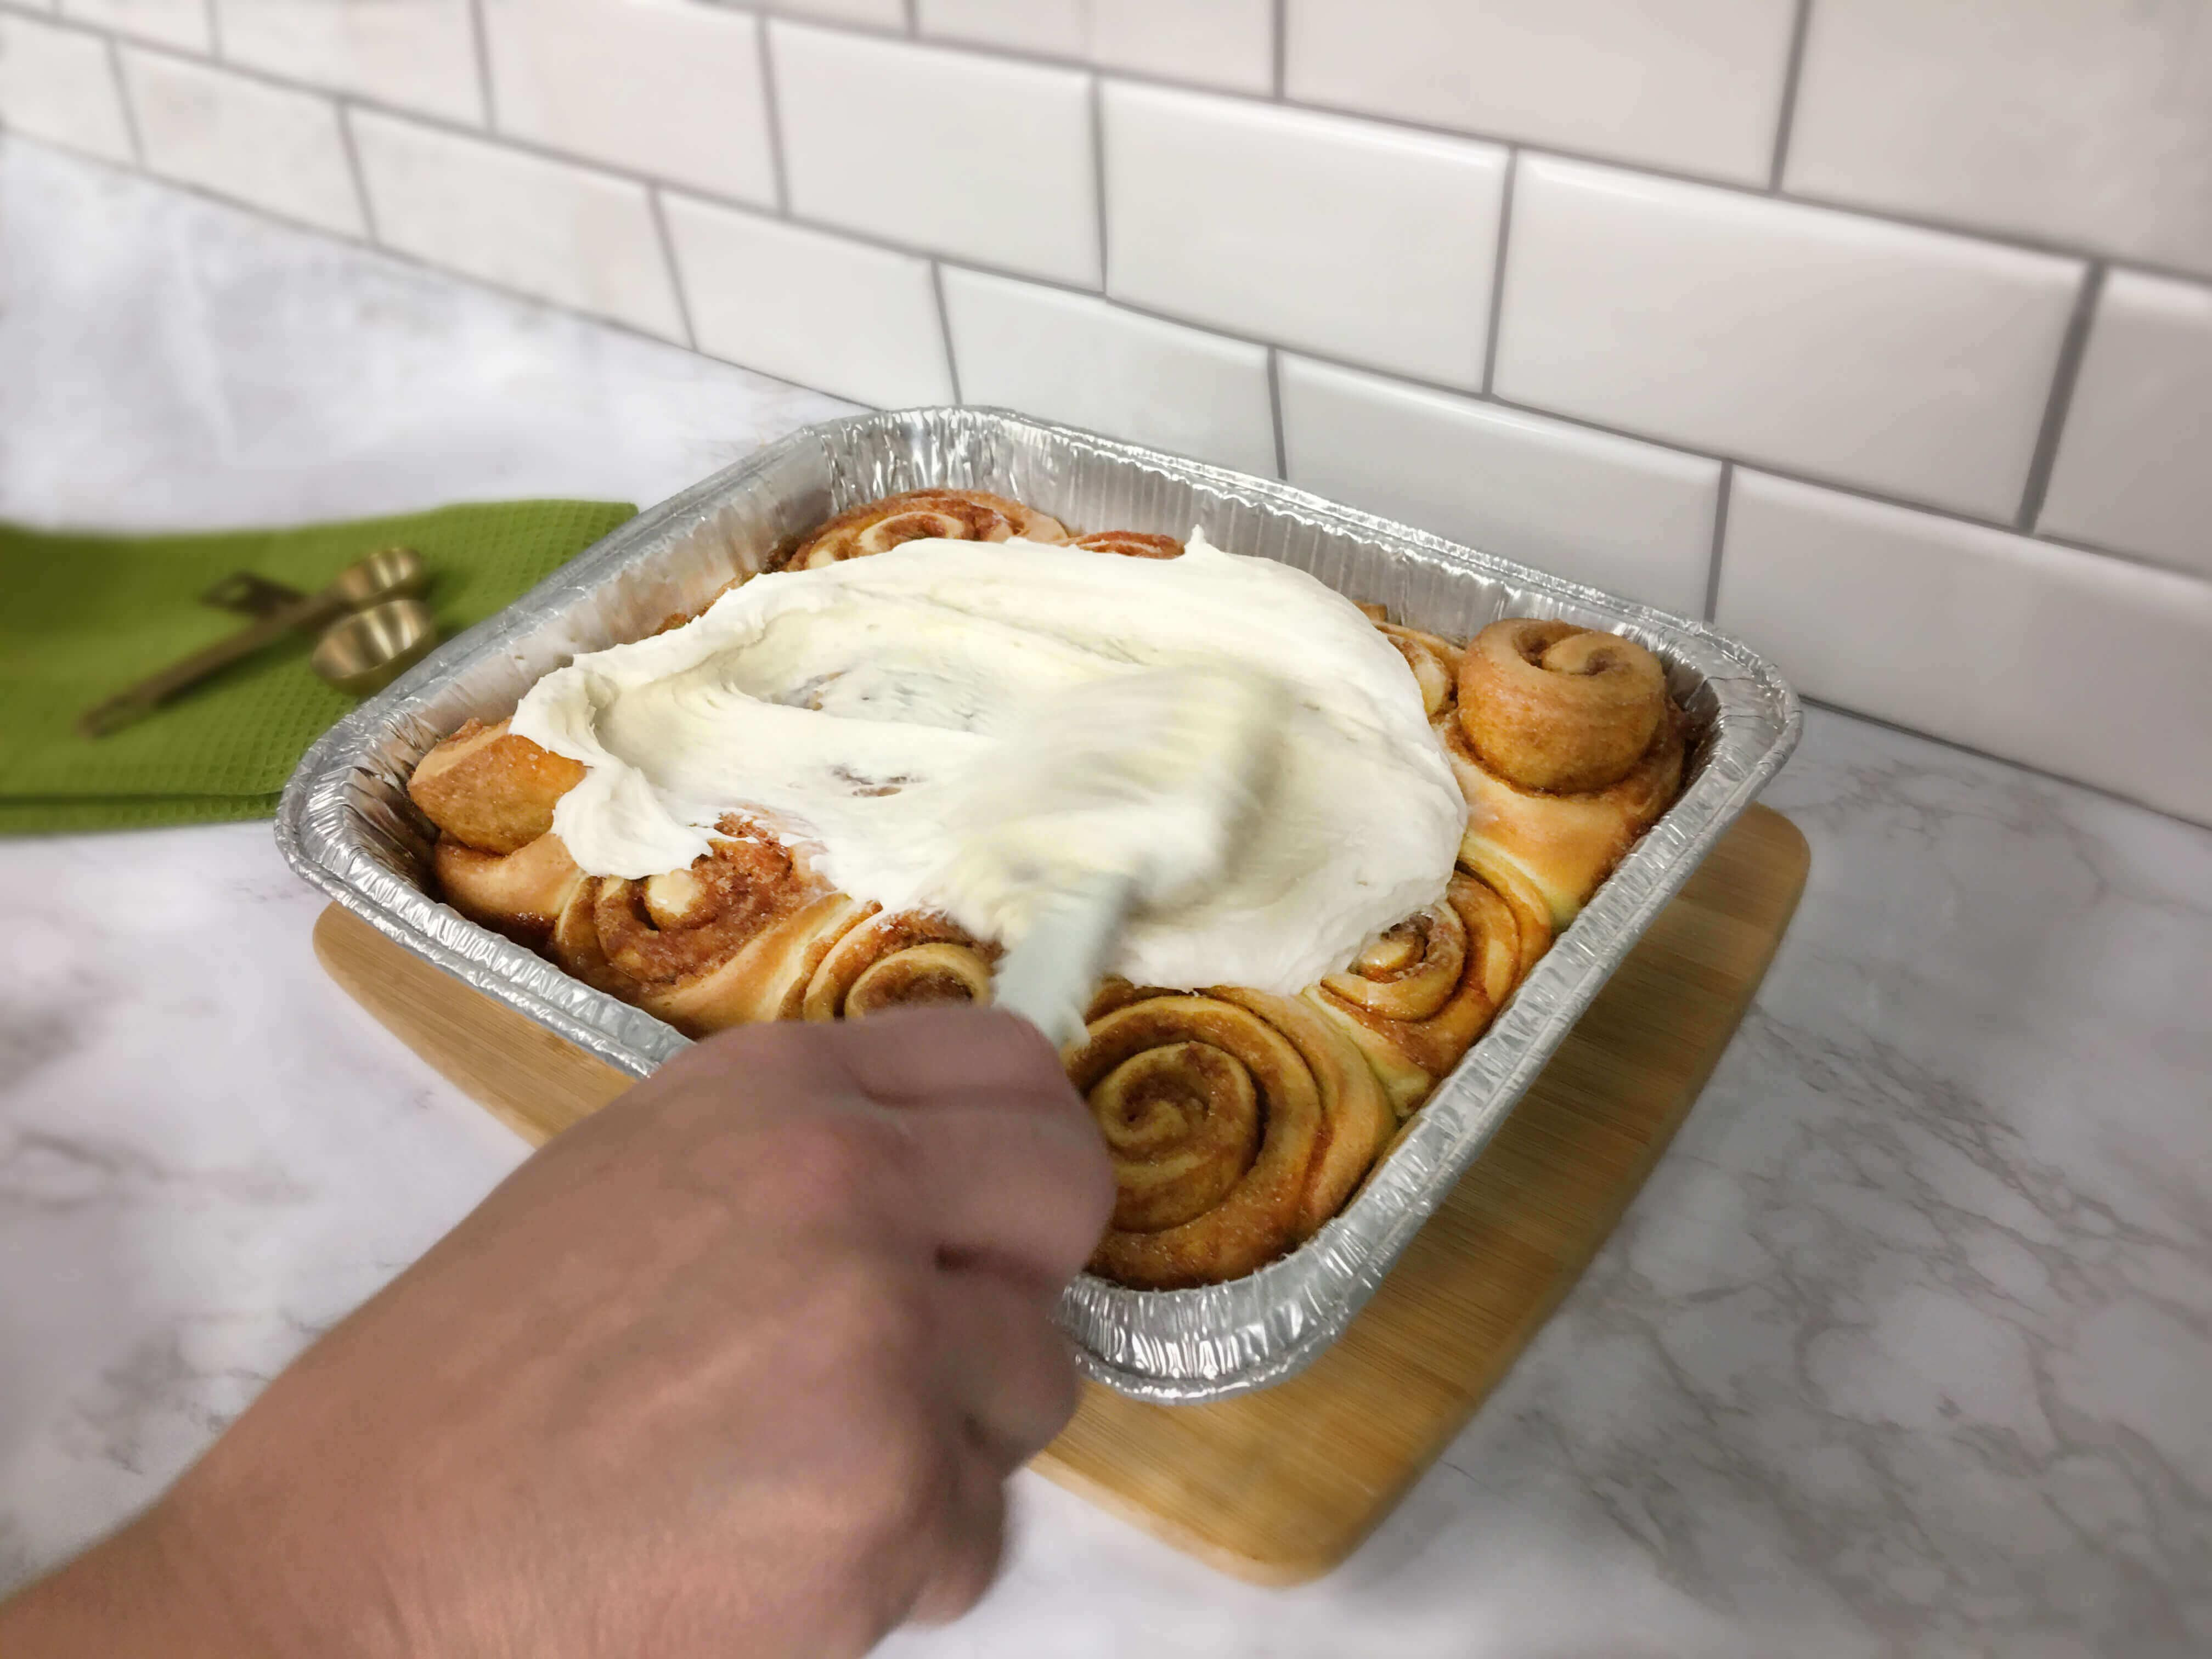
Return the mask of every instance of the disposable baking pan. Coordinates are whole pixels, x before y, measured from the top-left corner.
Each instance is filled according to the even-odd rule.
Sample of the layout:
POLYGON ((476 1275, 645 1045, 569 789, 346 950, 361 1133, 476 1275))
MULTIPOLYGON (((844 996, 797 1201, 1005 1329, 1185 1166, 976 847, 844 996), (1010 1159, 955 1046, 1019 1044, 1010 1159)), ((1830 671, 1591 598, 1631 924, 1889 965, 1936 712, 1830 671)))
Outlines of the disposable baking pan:
POLYGON ((1358 601, 1381 601, 1395 619, 1462 639, 1504 614, 1559 617, 1635 636, 1659 653, 1695 729, 1685 792, 1541 959, 1490 1029, 1420 1109, 1413 1127, 1346 1211, 1297 1251, 1239 1280, 1193 1290, 1139 1292, 1085 1275, 1066 1294, 1060 1314, 1087 1373, 1127 1395, 1171 1403, 1224 1397, 1288 1378, 1336 1338, 1498 1127, 1610 972, 1795 744, 1802 720, 1794 693, 1765 660, 1713 629, 1265 480, 992 409, 928 408, 857 416, 804 429, 635 518, 497 616, 448 643, 331 730, 307 754, 283 795, 276 833, 297 872, 398 944, 625 1072, 645 1077, 687 1041, 656 1018, 584 986, 537 955, 463 919, 428 894, 432 830, 404 792, 413 763, 467 716, 504 717, 537 679, 580 653, 642 636, 673 614, 695 609, 837 510, 924 484, 980 488, 1018 498, 1083 530, 1125 528, 1183 535, 1196 525, 1218 546, 1295 565, 1358 601))

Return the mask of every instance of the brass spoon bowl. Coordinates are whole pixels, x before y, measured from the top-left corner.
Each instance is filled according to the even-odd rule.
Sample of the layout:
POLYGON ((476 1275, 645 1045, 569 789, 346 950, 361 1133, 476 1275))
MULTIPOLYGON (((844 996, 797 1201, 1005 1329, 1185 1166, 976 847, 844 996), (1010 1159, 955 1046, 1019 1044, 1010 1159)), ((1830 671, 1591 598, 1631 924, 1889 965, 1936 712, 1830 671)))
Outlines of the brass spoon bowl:
POLYGON ((328 628, 313 650, 309 661, 314 672, 329 684, 354 696, 364 696, 384 688, 427 653, 437 641, 437 629, 429 609, 420 600, 410 598, 387 600, 344 617, 328 628))

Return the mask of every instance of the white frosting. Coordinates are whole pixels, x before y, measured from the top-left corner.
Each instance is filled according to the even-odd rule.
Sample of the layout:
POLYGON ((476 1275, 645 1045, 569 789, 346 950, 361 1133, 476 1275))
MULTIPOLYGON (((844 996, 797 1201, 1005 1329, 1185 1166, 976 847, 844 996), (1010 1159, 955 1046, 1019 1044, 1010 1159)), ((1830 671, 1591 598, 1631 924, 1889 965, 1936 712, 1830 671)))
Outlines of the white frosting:
POLYGON ((1152 561, 1037 544, 925 540, 817 569, 763 575, 725 594, 700 618, 672 632, 584 657, 540 680, 516 712, 514 731, 589 769, 555 811, 555 828, 586 872, 639 878, 689 865, 726 814, 744 812, 811 853, 816 868, 847 892, 886 907, 939 909, 980 935, 1015 942, 1029 914, 999 861, 978 860, 988 832, 1011 823, 1081 823, 1081 834, 1022 836, 1026 852, 1060 846, 1066 861, 1136 873, 1146 896, 1109 966, 1137 982, 1182 988, 1231 983, 1289 994, 1344 964, 1374 934, 1439 897, 1451 871, 1466 812, 1405 661, 1356 607, 1304 572, 1213 549, 1194 532, 1182 558, 1152 561), (1193 887, 1221 858, 1224 802, 1171 788, 1146 805, 1122 793, 1108 812, 1069 769, 1036 763, 1057 735, 1092 731, 1135 690, 1098 683, 1162 668, 1273 679, 1281 704, 1279 743, 1259 808, 1245 816, 1218 875, 1193 887))

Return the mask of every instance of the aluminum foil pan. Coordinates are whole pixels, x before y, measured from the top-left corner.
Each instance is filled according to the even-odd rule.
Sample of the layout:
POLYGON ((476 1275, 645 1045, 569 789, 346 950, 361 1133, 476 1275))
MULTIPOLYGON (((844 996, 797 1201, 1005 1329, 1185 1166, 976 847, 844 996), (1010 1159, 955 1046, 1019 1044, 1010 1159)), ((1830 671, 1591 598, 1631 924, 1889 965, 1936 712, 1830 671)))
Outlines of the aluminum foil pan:
POLYGON ((403 787, 416 759, 466 717, 502 718, 537 679, 580 653, 633 639, 704 603, 737 574, 754 572, 829 515, 861 501, 927 484, 981 488, 1023 500, 1080 529, 1125 528, 1182 535, 1198 524, 1219 547, 1285 562, 1413 625, 1462 639, 1507 613, 1556 617, 1632 635, 1659 653, 1696 730, 1686 792, 1549 951, 1488 1031, 1437 1090, 1392 1154, 1347 1210, 1296 1252, 1238 1281, 1193 1290, 1139 1292, 1085 1276, 1068 1291, 1060 1312, 1086 1373, 1125 1394, 1167 1403, 1214 1399, 1272 1384, 1295 1374, 1339 1334, 1502 1122, 1612 969, 1795 745, 1802 720, 1795 696, 1768 663, 1710 629, 1327 501, 1281 484, 989 409, 933 408, 860 416, 805 429, 635 518, 498 615, 451 641, 338 724, 307 755, 283 796, 276 832, 283 853, 301 875, 398 943, 623 1070, 642 1078, 687 1042, 659 1019, 582 985, 535 954, 471 923, 425 893, 432 833, 403 787))

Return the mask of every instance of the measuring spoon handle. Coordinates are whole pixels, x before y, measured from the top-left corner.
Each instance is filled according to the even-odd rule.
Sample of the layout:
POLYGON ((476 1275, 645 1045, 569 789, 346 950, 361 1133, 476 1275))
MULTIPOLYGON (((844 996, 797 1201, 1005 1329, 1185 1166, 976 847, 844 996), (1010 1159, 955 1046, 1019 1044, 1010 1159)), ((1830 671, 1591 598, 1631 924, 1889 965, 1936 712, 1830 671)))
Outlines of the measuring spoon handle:
POLYGON ((330 592, 309 595, 176 662, 98 704, 80 716, 76 726, 82 736, 97 737, 110 734, 155 709, 173 696, 226 667, 252 655, 287 634, 327 622, 345 607, 343 599, 330 592))

